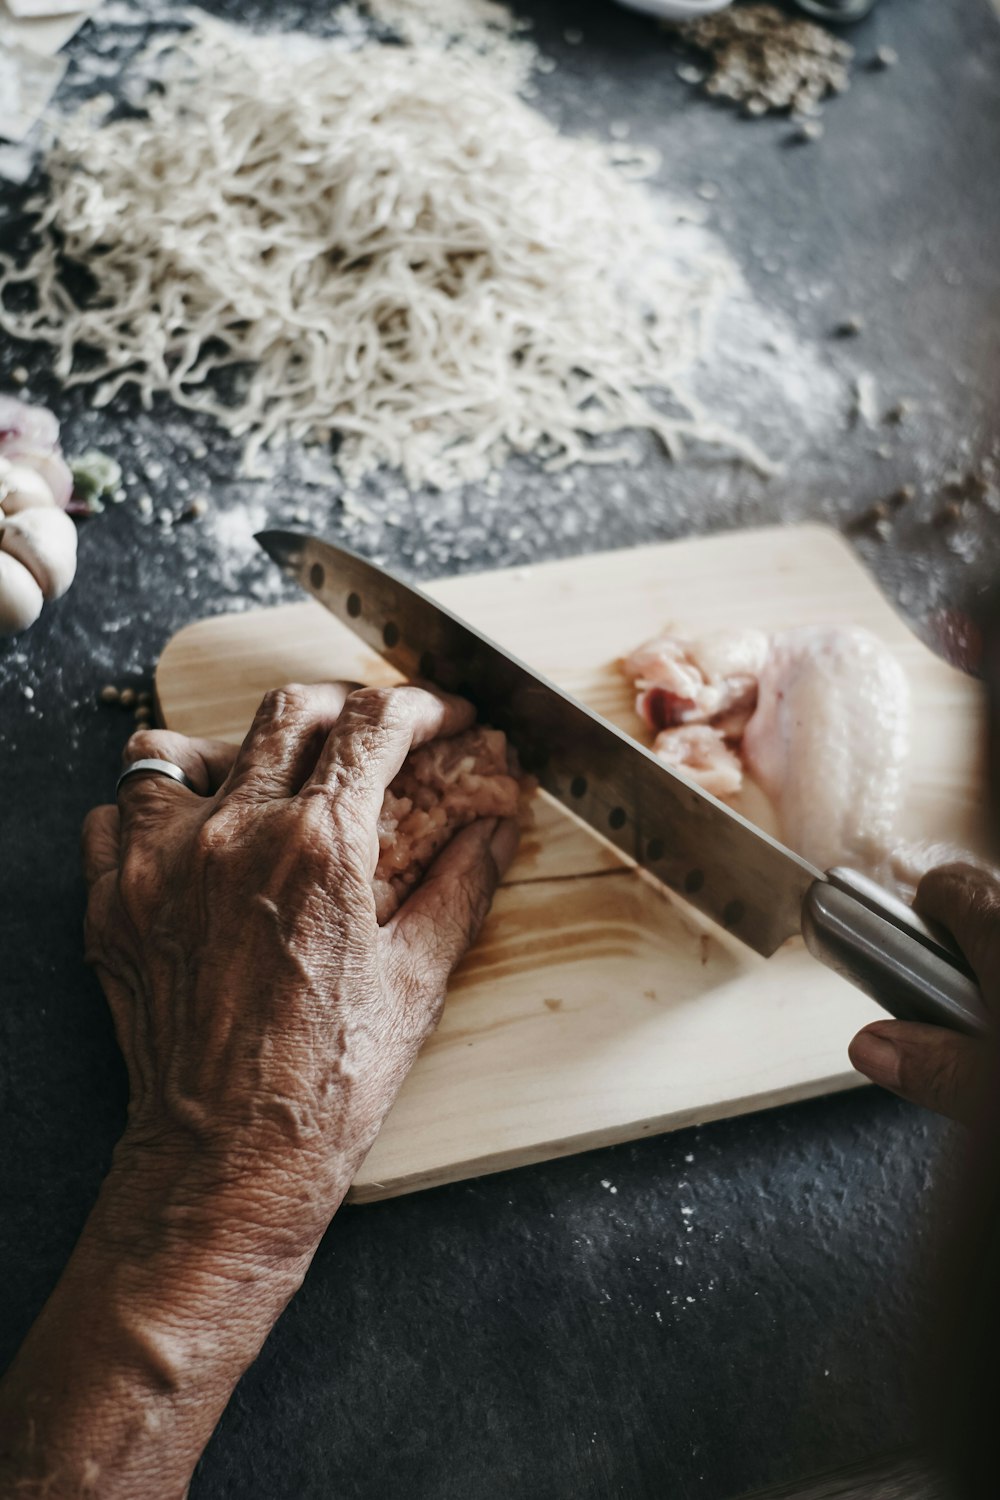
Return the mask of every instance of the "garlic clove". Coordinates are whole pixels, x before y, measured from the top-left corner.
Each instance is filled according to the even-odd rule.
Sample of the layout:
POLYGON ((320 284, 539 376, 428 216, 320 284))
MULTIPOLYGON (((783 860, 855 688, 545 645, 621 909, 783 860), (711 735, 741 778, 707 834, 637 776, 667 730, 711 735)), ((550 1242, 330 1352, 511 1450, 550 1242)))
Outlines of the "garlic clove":
POLYGON ((44 477, 32 466, 26 463, 10 461, 0 456, 0 509, 9 516, 36 507, 55 507, 57 502, 52 490, 44 477))
POLYGON ((26 451, 16 456, 14 461, 19 468, 23 466, 35 470, 48 487, 52 495, 55 504, 64 508, 70 503, 74 486, 72 473, 65 459, 58 453, 48 453, 37 451, 26 451))
POLYGON ((12 556, 0 550, 0 636, 16 634, 32 625, 37 619, 42 609, 43 597, 41 589, 27 568, 12 556))
POLYGON ((51 506, 30 509, 0 521, 0 553, 6 553, 15 558, 27 568, 40 588, 45 600, 61 598, 72 582, 76 571, 77 535, 73 520, 62 510, 51 506))

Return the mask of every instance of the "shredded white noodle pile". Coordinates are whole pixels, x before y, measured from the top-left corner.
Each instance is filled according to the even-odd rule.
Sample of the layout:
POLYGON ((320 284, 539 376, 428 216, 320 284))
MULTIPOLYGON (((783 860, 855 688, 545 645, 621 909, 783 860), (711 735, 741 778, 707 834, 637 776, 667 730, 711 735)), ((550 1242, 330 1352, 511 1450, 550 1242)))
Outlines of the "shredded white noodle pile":
POLYGON ((0 255, 0 323, 10 334, 52 343, 57 374, 68 383, 97 383, 97 406, 133 381, 147 407, 156 391, 214 417, 245 442, 249 469, 263 444, 288 439, 339 443, 336 461, 351 484, 382 465, 398 466, 410 483, 445 486, 482 477, 512 453, 534 454, 553 466, 620 459, 623 451, 605 440, 628 429, 650 430, 676 455, 685 437, 727 445, 755 464, 767 462, 680 389, 680 377, 697 359, 730 281, 731 265, 722 255, 684 266, 672 254, 671 217, 636 180, 650 165, 616 147, 565 138, 482 62, 438 50, 366 44, 356 51, 300 37, 256 36, 205 18, 154 62, 160 81, 147 95, 147 115, 99 122, 84 112, 65 123, 47 161, 51 189, 36 205, 40 245, 25 265, 0 255), (85 267, 94 286, 87 295, 70 291, 67 264, 85 267), (18 282, 33 288, 32 307, 12 291, 18 282))

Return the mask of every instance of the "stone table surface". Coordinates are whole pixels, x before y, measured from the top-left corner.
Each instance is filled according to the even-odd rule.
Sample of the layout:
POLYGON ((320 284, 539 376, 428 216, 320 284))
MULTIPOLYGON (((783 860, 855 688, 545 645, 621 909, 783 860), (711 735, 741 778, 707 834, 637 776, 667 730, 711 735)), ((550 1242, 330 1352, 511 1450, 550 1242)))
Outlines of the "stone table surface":
MULTIPOLYGON (((1000 190, 1000 27, 986 0, 885 0, 851 38, 859 49, 851 92, 828 105, 822 139, 803 146, 786 119, 748 120, 698 94, 675 70, 689 56, 655 25, 598 0, 572 6, 525 3, 554 71, 541 77, 536 105, 568 131, 607 134, 613 122, 663 155, 652 190, 700 209, 703 233, 739 266, 743 281, 698 384, 702 394, 785 465, 767 482, 717 454, 695 452, 676 465, 642 444, 629 468, 574 470, 563 488, 525 462, 509 465, 497 494, 398 495, 398 480, 378 478, 361 495, 372 519, 358 521, 331 480, 289 455, 267 481, 239 478, 239 449, 208 422, 161 402, 146 414, 126 394, 98 413, 81 390, 60 391, 40 350, 0 337, 0 391, 23 364, 30 394, 57 409, 70 453, 97 443, 122 459, 127 500, 81 524, 79 580, 28 635, 0 644, 0 1353, 9 1358, 58 1275, 100 1182, 125 1114, 125 1078, 98 985, 82 966, 78 829, 85 810, 110 794, 130 715, 97 705, 102 683, 148 687, 158 652, 175 629, 201 616, 290 596, 251 543, 254 529, 301 514, 309 524, 419 578, 780 520, 821 519, 842 526, 904 482, 917 493, 881 536, 858 531, 857 546, 893 601, 927 639, 972 608, 988 581, 1000 531, 993 499, 939 525, 948 477, 994 461, 1000 437, 1000 190), (851 418, 859 375, 876 393, 873 422, 851 418), (880 72, 865 65, 881 43, 899 52, 898 66, 880 72), (177 520, 196 493, 211 501, 202 521, 177 520), (865 322, 856 338, 831 336, 849 315, 865 322), (908 405, 902 424, 882 420, 900 400, 908 405)), ((928 1303, 927 1263, 936 1228, 936 1168, 949 1137, 939 1121, 869 1089, 339 1213, 304 1286, 238 1390, 198 1470, 192 1500, 371 1500, 397 1494, 416 1500, 726 1497, 900 1446, 918 1436, 911 1348, 928 1303)), ((122 0, 77 35, 61 102, 127 82, 138 42, 176 19, 180 6, 122 0)), ((283 3, 215 7, 255 24, 330 30, 331 8, 283 3)), ((0 244, 25 244, 24 187, 0 181, 0 244)))

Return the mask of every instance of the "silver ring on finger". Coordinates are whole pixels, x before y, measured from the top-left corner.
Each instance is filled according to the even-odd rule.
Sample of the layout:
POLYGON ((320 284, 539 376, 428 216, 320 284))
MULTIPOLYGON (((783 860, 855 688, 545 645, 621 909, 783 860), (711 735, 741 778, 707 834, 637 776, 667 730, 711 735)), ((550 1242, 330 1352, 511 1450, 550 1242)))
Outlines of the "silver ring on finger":
POLYGON ((127 766, 118 778, 115 791, 116 799, 124 782, 129 778, 137 774, 153 774, 165 776, 177 782, 190 791, 196 790, 193 784, 182 768, 173 762, 157 758, 144 758, 136 761, 127 766))

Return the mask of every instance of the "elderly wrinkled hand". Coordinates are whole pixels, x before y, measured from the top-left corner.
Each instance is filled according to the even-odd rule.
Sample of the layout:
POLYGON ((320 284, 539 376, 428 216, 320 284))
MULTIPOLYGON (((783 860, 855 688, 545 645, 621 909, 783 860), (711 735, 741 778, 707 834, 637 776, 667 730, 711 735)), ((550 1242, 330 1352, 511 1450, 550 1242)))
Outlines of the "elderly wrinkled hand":
POLYGON ((103 1500, 181 1500, 202 1449, 238 1380, 294 1291, 426 1036, 438 1020, 449 974, 474 939, 518 840, 514 820, 480 819, 454 837, 389 923, 378 926, 373 888, 382 798, 412 748, 469 728, 471 705, 413 685, 382 691, 327 684, 269 693, 240 749, 153 730, 132 737, 125 760, 170 760, 186 774, 190 788, 159 774, 134 773, 120 786, 118 806, 97 808, 85 823, 86 943, 111 1007, 130 1082, 128 1121, 103 1187, 64 1273, 5 1376, 0 1393, 0 1491, 52 1500, 100 1493, 103 1500))
POLYGON ((266 1228, 276 1250, 300 1254, 314 1245, 374 1138, 421 1044, 438 1020, 448 976, 475 937, 516 843, 516 828, 484 819, 461 832, 388 926, 377 926, 371 883, 378 855, 377 823, 385 791, 412 747, 468 728, 474 714, 470 704, 416 687, 354 690, 335 684, 281 689, 266 696, 241 749, 152 730, 133 737, 125 760, 161 757, 179 764, 201 796, 161 776, 135 777, 122 784, 118 808, 98 808, 87 820, 84 839, 88 881, 87 950, 105 988, 130 1077, 129 1121, 119 1153, 156 1176, 186 1216, 224 1215, 237 1237, 242 1223, 255 1239, 266 1228))
MULTIPOLYGON (((864 1028, 852 1041, 849 1055, 854 1066, 870 1079, 904 1098, 970 1125, 979 1122, 996 1081, 996 1053, 994 1040, 976 1040, 938 1026, 900 1021, 878 1021, 864 1028)), ((973 864, 952 863, 929 872, 921 882, 914 905, 922 916, 950 931, 977 976, 988 1009, 1000 1019, 1000 879, 973 864)))

